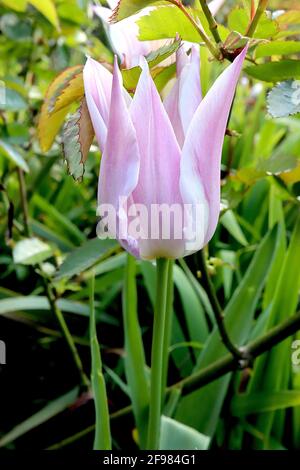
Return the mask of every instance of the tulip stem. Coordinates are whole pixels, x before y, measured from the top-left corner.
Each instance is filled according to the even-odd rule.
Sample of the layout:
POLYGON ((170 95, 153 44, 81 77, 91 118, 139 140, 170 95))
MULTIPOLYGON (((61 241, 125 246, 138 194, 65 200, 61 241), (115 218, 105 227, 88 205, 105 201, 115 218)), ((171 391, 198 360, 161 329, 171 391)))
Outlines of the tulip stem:
POLYGON ((167 303, 169 264, 169 260, 161 258, 156 261, 157 268, 156 289, 156 301, 155 305, 151 359, 151 378, 150 403, 147 448, 149 450, 156 450, 159 448, 162 402, 165 391, 163 389, 163 361, 165 334, 165 324, 167 303))
POLYGON ((222 60, 223 57, 221 52, 218 47, 215 46, 207 35, 200 23, 195 20, 194 18, 185 7, 181 1, 182 0, 170 0, 168 1, 178 7, 195 28, 202 40, 204 42, 211 53, 217 60, 222 60))
POLYGON ((173 260, 169 260, 168 280, 167 293, 166 307, 165 324, 164 345, 163 360, 162 383, 162 401, 164 398, 164 390, 167 385, 168 369, 169 355, 169 351, 171 336, 172 325, 173 311, 173 298, 174 294, 173 273, 173 268, 174 262, 173 260))

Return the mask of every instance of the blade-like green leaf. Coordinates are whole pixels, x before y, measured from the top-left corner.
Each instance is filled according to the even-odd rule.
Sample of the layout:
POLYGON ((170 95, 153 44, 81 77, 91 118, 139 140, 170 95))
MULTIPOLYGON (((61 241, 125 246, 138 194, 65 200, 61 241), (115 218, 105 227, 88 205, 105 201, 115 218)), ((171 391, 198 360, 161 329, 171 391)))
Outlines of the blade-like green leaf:
POLYGON ((96 421, 94 445, 94 450, 111 450, 111 445, 110 420, 109 415, 106 387, 102 369, 102 364, 100 348, 97 336, 94 299, 94 277, 90 281, 90 336, 91 360, 91 382, 94 399, 96 416, 96 421))
POLYGON ((207 436, 200 433, 194 429, 166 416, 162 416, 161 427, 160 450, 207 450, 209 446, 210 442, 210 438, 207 436))
MULTIPOLYGON (((278 280, 273 294, 273 298, 266 325, 266 329, 269 329, 295 313, 297 306, 300 283, 300 266, 298 261, 300 257, 300 217, 298 217, 289 246, 284 261, 278 274, 278 280)), ((289 382, 291 346, 291 340, 287 339, 257 360, 248 391, 256 393, 261 391, 272 392, 278 391, 287 387, 289 382)), ((258 419, 256 427, 260 430, 268 437, 271 433, 272 425, 274 424, 275 414, 273 413, 266 414, 258 417, 258 419)))
POLYGON ((145 374, 146 366, 144 350, 138 318, 137 307, 137 302, 136 281, 135 277, 136 273, 136 261, 131 255, 127 255, 127 263, 125 271, 125 275, 123 293, 123 313, 125 344, 125 369, 127 381, 129 387, 133 410, 138 431, 139 437, 139 441, 141 448, 145 448, 147 433, 149 398, 149 385, 145 374))
POLYGON ((14 147, 7 143, 2 140, 0 140, 0 151, 2 155, 3 155, 24 171, 29 173, 29 168, 25 160, 21 154, 14 147))
POLYGON ((96 263, 111 253, 117 246, 115 240, 108 239, 104 240, 99 239, 95 238, 84 243, 79 247, 69 253, 64 261, 60 267, 55 279, 60 279, 64 277, 71 277, 79 274, 91 267, 96 263))
MULTIPOLYGON (((272 230, 265 237, 259 247, 244 277, 227 306, 225 310, 225 325, 230 336, 236 344, 243 345, 249 336, 255 310, 269 270, 276 244, 277 234, 276 230, 272 230)), ((230 379, 230 373, 228 375, 202 388, 183 398, 179 405, 176 418, 182 422, 193 427, 207 435, 211 436, 214 434, 230 379)), ((196 369, 197 370, 207 366, 225 354, 226 350, 221 341, 219 333, 216 328, 209 338, 199 358, 196 369)))
POLYGON ((78 386, 64 395, 52 401, 39 411, 28 418, 24 421, 13 428, 10 432, 3 436, 0 440, 0 447, 3 447, 40 425, 46 422, 63 411, 75 402, 79 392, 78 386))
POLYGON ((233 211, 231 210, 227 210, 221 218, 220 221, 221 223, 228 231, 241 245, 246 246, 248 245, 248 242, 237 220, 233 211))
POLYGON ((242 394, 235 396, 231 403, 231 410, 234 416, 238 416, 238 417, 252 414, 278 410, 300 405, 300 395, 299 391, 295 391, 285 390, 286 391, 271 392, 264 391, 262 392, 242 394))

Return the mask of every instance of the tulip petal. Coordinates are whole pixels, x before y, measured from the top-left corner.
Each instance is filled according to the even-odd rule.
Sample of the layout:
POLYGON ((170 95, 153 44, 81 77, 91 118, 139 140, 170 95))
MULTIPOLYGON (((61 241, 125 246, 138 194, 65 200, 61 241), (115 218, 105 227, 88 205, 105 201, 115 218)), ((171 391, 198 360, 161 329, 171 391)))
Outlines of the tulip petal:
MULTIPOLYGON (((138 181, 140 159, 135 129, 134 129, 126 102, 121 81, 121 77, 116 58, 115 59, 111 98, 111 102, 106 143, 103 153, 100 170, 98 196, 99 204, 110 204, 115 210, 117 215, 120 216, 123 206, 126 205, 138 181)), ((127 234, 121 234, 119 239, 125 248, 136 256, 138 256, 136 241, 127 239, 127 234)), ((124 216, 126 217, 126 209, 125 212, 124 216)))
POLYGON ((112 81, 112 75, 106 68, 96 61, 90 58, 88 58, 83 71, 83 75, 85 94, 90 115, 101 152, 102 152, 104 147, 107 133, 107 127, 109 115, 112 81))
POLYGON ((200 103, 202 98, 200 79, 200 61, 199 52, 196 46, 192 46, 192 50, 190 56, 187 55, 183 47, 180 47, 176 54, 177 70, 177 80, 169 94, 164 101, 164 105, 170 118, 172 124, 178 141, 180 146, 183 146, 185 136, 194 114, 200 103))
POLYGON ((189 128, 183 148, 181 163, 180 188, 184 204, 202 205, 204 227, 197 227, 204 233, 203 246, 211 239, 217 224, 220 208, 220 168, 223 142, 229 115, 236 87, 247 50, 246 47, 234 61, 218 78, 198 107, 189 128))
MULTIPOLYGON (((134 203, 145 205, 150 215, 152 205, 158 205, 165 204, 169 207, 175 204, 181 205, 181 198, 179 188, 180 150, 172 126, 151 76, 146 60, 141 60, 142 71, 135 94, 130 107, 130 112, 137 136, 140 154, 140 168, 138 184, 133 194, 134 203)), ((140 241, 140 251, 141 257, 146 258, 168 257, 175 258, 179 257, 183 251, 183 241, 173 237, 174 224, 171 224, 171 230, 168 239, 164 239, 160 220, 159 227, 152 226, 148 229, 154 229, 158 236, 157 240, 150 239, 140 241)))

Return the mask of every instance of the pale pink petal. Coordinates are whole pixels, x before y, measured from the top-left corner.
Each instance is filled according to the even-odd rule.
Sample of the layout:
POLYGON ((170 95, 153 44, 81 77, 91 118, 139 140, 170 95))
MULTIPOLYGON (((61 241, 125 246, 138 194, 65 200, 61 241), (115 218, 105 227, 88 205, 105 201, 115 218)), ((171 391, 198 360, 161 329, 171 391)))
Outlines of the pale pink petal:
MULTIPOLYGON (((123 205, 126 204, 137 184, 138 180, 140 160, 139 152, 136 135, 131 119, 124 95, 121 80, 121 75, 118 68, 117 59, 115 59, 109 119, 106 143, 101 161, 99 181, 98 196, 99 204, 111 204, 120 216, 119 211, 123 209, 123 205)), ((137 248, 137 244, 135 240, 128 240, 126 235, 120 235, 120 242, 131 252, 136 256, 138 255, 137 248)))
POLYGON ((181 46, 177 52, 177 79, 171 91, 164 101, 164 105, 170 118, 172 124, 180 146, 183 146, 185 136, 194 114, 200 103, 202 98, 200 80, 200 63, 199 52, 196 46, 192 46, 192 50, 189 57, 181 46))
POLYGON ((111 16, 112 12, 110 8, 99 6, 93 6, 92 9, 94 13, 106 23, 109 23, 109 20, 111 16))
POLYGON ((182 197, 185 204, 191 204, 194 208, 199 203, 202 208, 202 228, 198 223, 198 228, 201 232, 203 240, 199 242, 198 250, 209 241, 213 234, 217 224, 220 208, 220 167, 223 142, 228 118, 236 87, 247 50, 246 47, 229 67, 220 75, 199 106, 189 127, 183 149, 181 164, 180 185, 182 197))
MULTIPOLYGON (((135 204, 144 204, 150 213, 152 204, 160 205, 165 204, 169 205, 176 204, 181 205, 181 198, 179 190, 180 150, 172 127, 149 71, 148 63, 144 60, 142 64, 142 72, 130 109, 132 119, 136 132, 140 154, 140 168, 138 184, 133 193, 133 199, 135 204)), ((162 239, 161 224, 157 227, 152 225, 149 229, 157 230, 158 240, 144 240, 140 242, 140 254, 142 258, 149 258, 166 257, 177 258, 183 254, 183 240, 174 239, 174 226, 171 222, 171 232, 168 239, 162 239)))
POLYGON ((101 151, 103 151, 106 139, 111 94, 112 80, 112 74, 103 66, 98 62, 90 58, 88 58, 83 71, 83 77, 86 100, 98 143, 101 151))

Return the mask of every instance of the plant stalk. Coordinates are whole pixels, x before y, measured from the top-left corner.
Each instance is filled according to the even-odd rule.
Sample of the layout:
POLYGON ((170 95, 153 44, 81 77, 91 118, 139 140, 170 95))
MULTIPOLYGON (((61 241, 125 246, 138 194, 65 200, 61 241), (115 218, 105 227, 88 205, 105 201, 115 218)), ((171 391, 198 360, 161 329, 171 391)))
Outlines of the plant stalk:
POLYGON ((217 44, 220 44, 222 41, 219 34, 218 29, 218 25, 213 16, 207 4, 207 0, 200 0, 201 7, 206 18, 208 22, 210 30, 217 44))
POLYGON ((221 60, 222 59, 222 55, 219 49, 212 43, 210 39, 205 32, 203 28, 193 17, 185 7, 182 3, 181 0, 170 0, 168 1, 178 7, 190 22, 198 33, 202 40, 204 42, 211 53, 217 60, 221 60))
POLYGON ((260 0, 254 16, 250 24, 246 33, 246 36, 250 38, 253 37, 254 34, 256 30, 258 24, 261 17, 265 11, 268 3, 268 0, 260 0))
POLYGON ((222 309, 218 301, 214 286, 209 275, 206 264, 205 256, 203 250, 201 250, 199 256, 200 266, 203 282, 205 285, 206 291, 212 306, 217 326, 221 337, 223 342, 226 347, 231 353, 235 360, 239 361, 244 359, 244 351, 235 346, 231 340, 225 326, 224 321, 224 317, 222 309))
POLYGON ((168 282, 169 260, 161 258, 156 260, 157 268, 156 293, 156 301, 154 315, 153 333, 151 359, 151 378, 150 401, 147 448, 149 450, 158 450, 159 446, 161 418, 162 398, 164 396, 163 383, 163 361, 165 334, 165 323, 167 303, 168 282))

